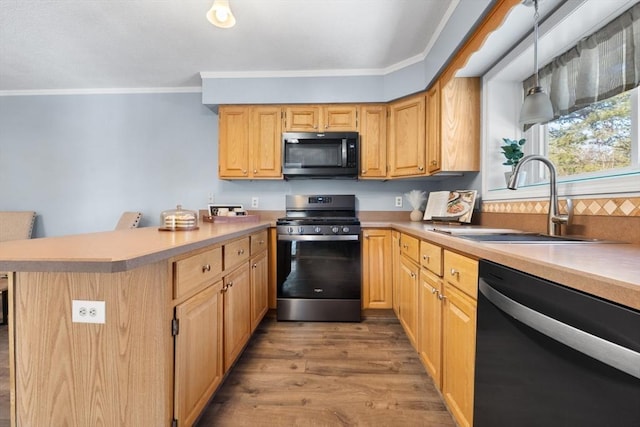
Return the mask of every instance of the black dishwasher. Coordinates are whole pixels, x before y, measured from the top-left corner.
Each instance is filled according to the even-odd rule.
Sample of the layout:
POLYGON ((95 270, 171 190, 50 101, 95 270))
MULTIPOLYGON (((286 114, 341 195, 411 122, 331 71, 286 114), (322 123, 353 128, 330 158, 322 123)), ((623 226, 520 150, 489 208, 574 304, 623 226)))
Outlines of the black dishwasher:
POLYGON ((479 266, 479 280, 474 403, 474 427, 527 426, 597 426, 640 427, 640 312, 492 262, 481 260, 479 266))

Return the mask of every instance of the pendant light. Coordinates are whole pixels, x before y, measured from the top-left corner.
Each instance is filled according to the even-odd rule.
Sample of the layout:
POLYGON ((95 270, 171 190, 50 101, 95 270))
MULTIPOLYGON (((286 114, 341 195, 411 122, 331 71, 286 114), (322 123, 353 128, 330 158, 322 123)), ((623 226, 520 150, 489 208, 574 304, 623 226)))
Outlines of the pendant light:
POLYGON ((519 124, 522 126, 546 122, 550 120, 554 117, 553 110, 549 97, 544 90, 539 84, 538 67, 538 0, 524 0, 523 3, 527 6, 534 5, 535 12, 534 17, 534 53, 535 75, 535 86, 529 89, 525 97, 520 114, 519 124))
POLYGON ((236 22, 235 18, 230 9, 228 0, 214 0, 213 4, 211 8, 207 13, 206 16, 209 22, 218 27, 223 28, 230 28, 234 26, 236 22))

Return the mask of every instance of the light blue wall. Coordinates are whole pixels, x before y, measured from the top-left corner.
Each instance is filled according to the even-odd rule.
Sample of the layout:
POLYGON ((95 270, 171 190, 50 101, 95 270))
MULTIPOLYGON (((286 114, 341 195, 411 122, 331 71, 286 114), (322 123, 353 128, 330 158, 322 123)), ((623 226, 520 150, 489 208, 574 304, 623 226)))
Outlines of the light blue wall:
MULTIPOLYGON (((217 203, 241 203, 248 207, 253 196, 259 197, 261 210, 284 210, 284 194, 326 193, 357 194, 360 210, 396 210, 393 204, 394 197, 413 189, 432 191, 443 188, 465 188, 472 184, 476 174, 444 181, 425 179, 418 181, 353 181, 331 180, 279 181, 220 181, 217 177, 217 115, 203 105, 200 93, 171 94, 77 95, 0 97, 0 210, 34 210, 38 212, 34 237, 51 236, 111 230, 124 210, 140 210, 144 215, 142 226, 156 226, 161 210, 174 208, 179 202, 189 209, 205 209, 211 192, 217 203)), ((403 210, 411 209, 406 202, 403 210)))

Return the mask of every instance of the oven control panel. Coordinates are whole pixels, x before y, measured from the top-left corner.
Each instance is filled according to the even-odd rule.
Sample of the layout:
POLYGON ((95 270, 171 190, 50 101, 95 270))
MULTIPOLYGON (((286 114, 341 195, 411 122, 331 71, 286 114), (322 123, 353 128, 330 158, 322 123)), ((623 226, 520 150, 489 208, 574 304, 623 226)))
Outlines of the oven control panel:
POLYGON ((280 225, 276 227, 277 231, 277 234, 284 235, 359 235, 361 229, 360 225, 280 225))

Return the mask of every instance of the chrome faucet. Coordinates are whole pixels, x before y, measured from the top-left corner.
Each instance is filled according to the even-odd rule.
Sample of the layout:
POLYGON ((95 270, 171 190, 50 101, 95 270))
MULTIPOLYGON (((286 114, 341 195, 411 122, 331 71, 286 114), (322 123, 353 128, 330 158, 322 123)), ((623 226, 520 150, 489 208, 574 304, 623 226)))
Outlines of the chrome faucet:
POLYGON ((552 162, 544 156, 538 155, 529 155, 522 158, 518 163, 508 182, 507 188, 513 190, 517 189, 518 176, 523 166, 530 161, 537 160, 543 163, 548 167, 550 175, 550 193, 548 217, 547 226, 548 234, 552 236, 557 236, 561 235, 561 224, 569 225, 571 220, 573 207, 571 199, 566 199, 568 214, 564 215, 559 213, 559 209, 557 193, 556 168, 552 162))

